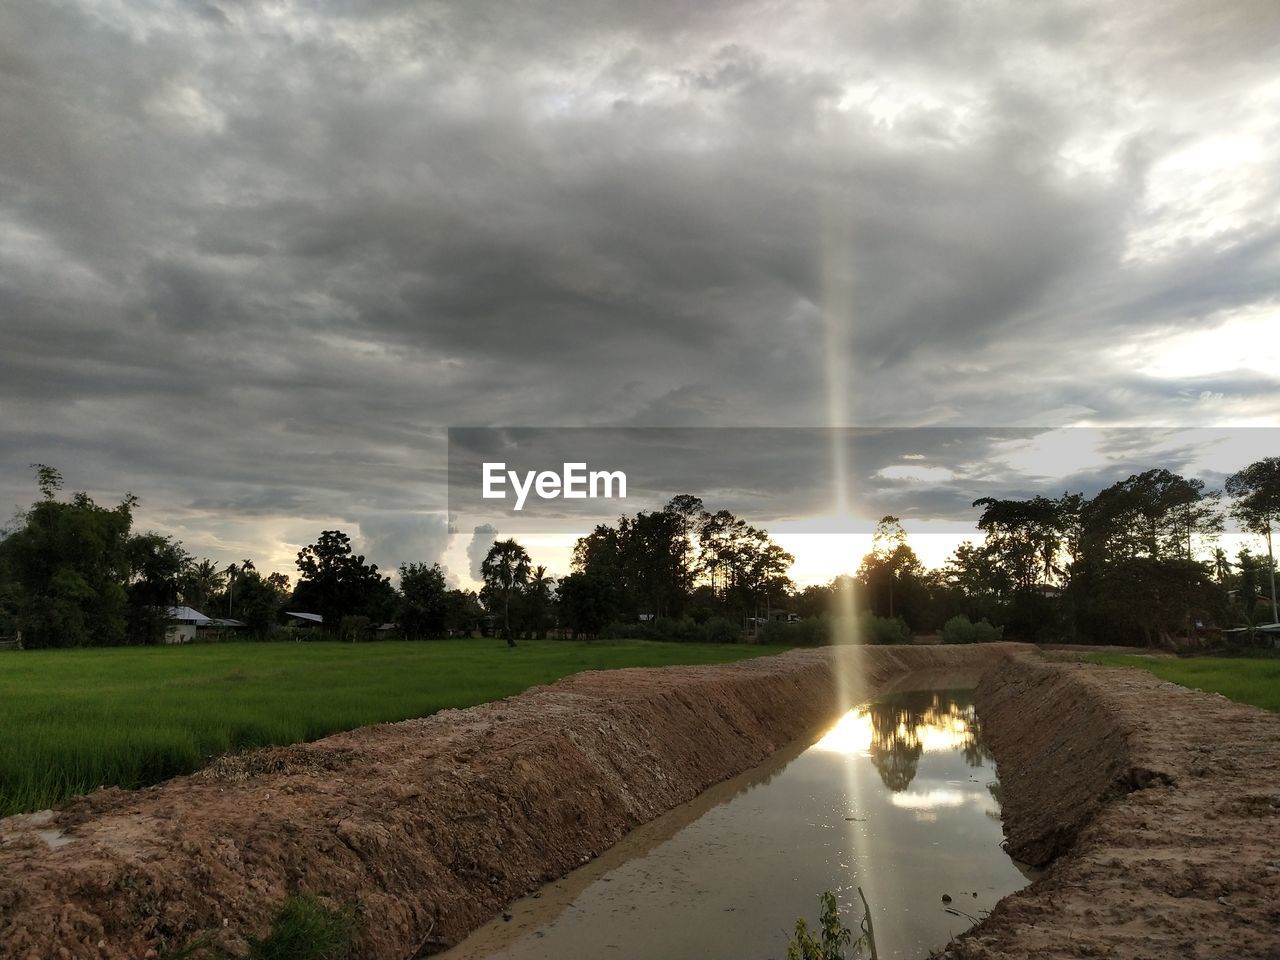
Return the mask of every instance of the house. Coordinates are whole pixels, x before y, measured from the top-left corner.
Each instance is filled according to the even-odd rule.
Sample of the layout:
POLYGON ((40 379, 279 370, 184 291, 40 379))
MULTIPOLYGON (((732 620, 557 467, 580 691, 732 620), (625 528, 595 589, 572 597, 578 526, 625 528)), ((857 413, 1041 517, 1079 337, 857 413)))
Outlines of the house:
POLYGON ((1256 629, 1257 632, 1263 634, 1273 647, 1280 648, 1280 623, 1269 623, 1260 625, 1256 629))
POLYGON ((1273 647, 1280 649, 1280 623, 1258 624, 1251 628, 1246 626, 1227 629, 1220 632, 1225 636, 1240 637, 1247 637, 1251 634, 1256 637, 1260 637, 1263 641, 1273 647))
POLYGON ((286 611, 285 615, 298 621, 291 625, 298 628, 312 629, 321 627, 324 623, 324 619, 322 615, 308 612, 292 612, 286 611))
POLYGON ((208 626, 215 621, 189 606, 167 607, 167 615, 169 622, 165 629, 164 644, 175 644, 186 643, 194 641, 197 635, 198 628, 208 626))

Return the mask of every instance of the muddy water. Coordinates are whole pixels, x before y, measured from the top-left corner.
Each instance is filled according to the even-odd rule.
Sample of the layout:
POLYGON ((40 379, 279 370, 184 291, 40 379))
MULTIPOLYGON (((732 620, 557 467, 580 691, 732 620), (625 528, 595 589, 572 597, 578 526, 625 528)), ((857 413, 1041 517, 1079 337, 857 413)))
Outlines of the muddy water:
POLYGON ((998 781, 968 691, 930 690, 896 694, 848 712, 814 742, 797 744, 758 768, 721 785, 637 831, 595 861, 509 908, 508 912, 442 956, 454 960, 553 960, 608 957, 623 960, 752 960, 783 957, 797 917, 804 915, 815 926, 819 893, 832 889, 838 896, 846 923, 856 929, 862 911, 855 891, 860 885, 870 902, 879 957, 922 958, 970 925, 1001 898, 1029 881, 1001 849, 998 781))

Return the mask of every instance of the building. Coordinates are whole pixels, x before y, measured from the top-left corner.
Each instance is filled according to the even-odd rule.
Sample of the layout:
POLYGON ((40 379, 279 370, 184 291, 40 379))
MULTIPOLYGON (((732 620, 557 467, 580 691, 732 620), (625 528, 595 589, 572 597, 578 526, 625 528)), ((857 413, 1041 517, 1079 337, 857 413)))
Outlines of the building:
POLYGON ((179 606, 167 608, 169 622, 166 628, 164 639, 165 644, 180 644, 194 641, 197 635, 198 628, 210 625, 213 621, 198 611, 188 606, 179 606))

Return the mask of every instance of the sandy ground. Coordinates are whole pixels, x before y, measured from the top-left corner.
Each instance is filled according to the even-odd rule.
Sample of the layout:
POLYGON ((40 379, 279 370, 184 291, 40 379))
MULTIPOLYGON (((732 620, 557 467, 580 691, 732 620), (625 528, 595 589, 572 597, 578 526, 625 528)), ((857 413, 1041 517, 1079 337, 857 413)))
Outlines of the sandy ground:
POLYGON ((1280 716, 1161 681, 1145 672, 1036 661, 1020 657, 989 673, 978 689, 978 706, 1000 769, 1008 850, 1024 861, 1052 865, 1033 885, 1003 900, 990 918, 943 955, 952 958, 1079 957, 1138 958, 1280 958, 1280 716))
POLYGON ((1043 661, 1028 647, 1000 644, 978 647, 884 647, 847 651, 849 684, 837 684, 830 651, 801 651, 732 665, 582 674, 504 701, 418 720, 366 728, 307 744, 226 758, 204 772, 139 792, 101 791, 52 814, 0 819, 0 958, 146 958, 209 933, 232 952, 243 952, 246 934, 263 934, 274 909, 290 894, 312 893, 357 903, 368 918, 358 956, 405 960, 454 944, 513 900, 598 855, 634 828, 755 764, 850 705, 921 669, 985 677, 978 696, 986 732, 1001 769, 1010 851, 1050 869, 952 947, 952 957, 1280 957, 1280 718, 1133 672, 1043 661))

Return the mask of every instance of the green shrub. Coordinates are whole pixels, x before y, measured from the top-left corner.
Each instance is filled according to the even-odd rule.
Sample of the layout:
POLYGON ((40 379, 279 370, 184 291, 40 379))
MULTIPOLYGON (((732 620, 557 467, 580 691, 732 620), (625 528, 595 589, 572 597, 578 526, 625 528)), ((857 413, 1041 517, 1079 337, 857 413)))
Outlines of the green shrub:
POLYGON ((360 927, 360 919, 353 905, 340 910, 327 906, 314 897, 295 897, 286 901, 273 918, 271 930, 264 939, 249 938, 249 960, 350 960, 354 957, 355 939, 360 927))
POLYGON ((963 615, 958 615, 947 620, 942 629, 942 639, 944 643, 980 643, 991 642, 1001 639, 1003 635, 1003 627, 995 627, 986 618, 975 624, 963 615))
POLYGON ((804 918, 798 918, 795 927, 795 934, 788 946, 786 960, 846 960, 845 946, 852 951, 849 960, 868 956, 873 960, 877 957, 873 925, 869 907, 861 887, 857 887, 857 891, 865 912, 859 927, 859 935, 855 940, 852 930, 843 923, 840 917, 836 896, 830 890, 820 896, 821 907, 819 921, 818 936, 812 935, 804 918))
POLYGON ((733 622, 723 617, 711 617, 701 628, 703 642, 714 643, 733 643, 739 640, 741 632, 739 626, 733 622))
POLYGON ((714 616, 701 623, 687 617, 679 619, 668 618, 634 623, 613 622, 602 631, 602 637, 609 639, 637 639, 684 643, 733 643, 739 641, 741 630, 737 624, 723 617, 714 616))
POLYGON ((904 643, 909 642, 911 635, 910 627, 900 618, 881 618, 865 612, 858 617, 857 633, 861 643, 882 645, 904 643))
POLYGON ((760 643, 793 646, 818 646, 830 643, 832 634, 830 617, 822 617, 791 622, 771 621, 763 626, 760 635, 760 643))

